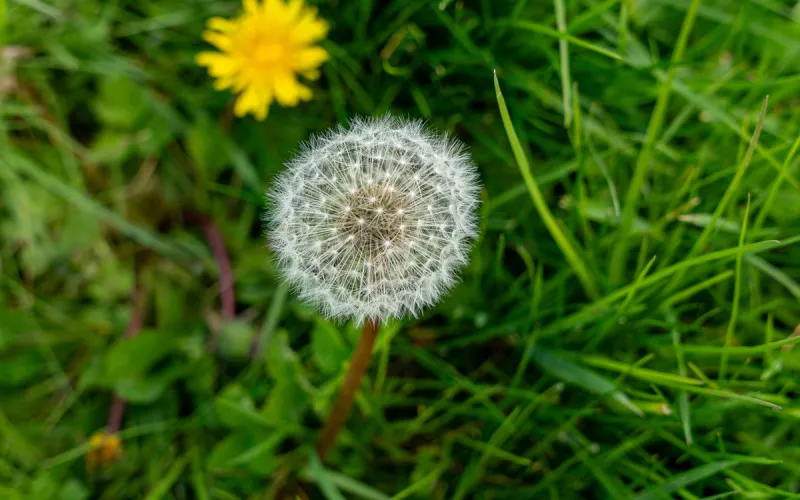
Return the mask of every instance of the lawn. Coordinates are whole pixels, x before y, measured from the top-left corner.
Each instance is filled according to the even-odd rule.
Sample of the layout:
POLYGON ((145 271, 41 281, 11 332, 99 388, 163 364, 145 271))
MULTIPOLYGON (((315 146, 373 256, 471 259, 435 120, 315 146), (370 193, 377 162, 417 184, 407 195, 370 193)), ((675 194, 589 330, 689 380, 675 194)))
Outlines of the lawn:
POLYGON ((312 2, 331 28, 321 45, 330 54, 312 88, 313 98, 294 107, 272 104, 264 121, 235 115, 233 93, 219 89, 194 58, 212 47, 201 38, 208 18, 238 16, 242 4, 225 0, 0 0, 0 498, 7 499, 493 499, 800 498, 800 407, 797 372, 800 363, 800 268, 800 3, 791 0, 320 0, 312 2), (481 176, 479 233, 458 284, 434 308, 382 325, 350 418, 324 462, 313 449, 348 369, 359 326, 324 317, 285 284, 264 232, 265 192, 310 135, 362 115, 425 119, 432 130, 450 133, 466 145, 481 176))

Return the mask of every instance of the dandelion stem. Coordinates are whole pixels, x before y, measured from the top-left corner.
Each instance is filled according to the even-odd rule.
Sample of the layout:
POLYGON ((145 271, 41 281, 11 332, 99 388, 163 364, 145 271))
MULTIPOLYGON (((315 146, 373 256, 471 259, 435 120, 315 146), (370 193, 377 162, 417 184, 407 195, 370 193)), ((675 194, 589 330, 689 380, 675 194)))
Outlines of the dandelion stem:
MULTIPOLYGON (((146 296, 144 287, 141 281, 137 277, 132 296, 132 302, 133 310, 131 319, 126 330, 123 335, 124 339, 135 337, 141 330, 143 325, 146 306, 146 296)), ((115 395, 111 406, 109 410, 109 415, 107 425, 107 430, 109 434, 114 434, 120 431, 125 409, 125 402, 119 395, 115 395)))
POLYGON ((221 313, 224 320, 229 321, 235 317, 235 295, 233 283, 234 281, 230 262, 223 238, 219 230, 213 221, 209 218, 204 219, 202 225, 202 229, 208 241, 219 269, 219 282, 221 302, 221 313))
MULTIPOLYGON (((202 213, 189 211, 185 213, 187 221, 200 227, 208 242, 218 267, 221 307, 221 316, 224 322, 228 322, 234 319, 236 314, 236 304, 233 274, 228 253, 223 236, 211 217, 202 213)), ((216 349, 219 332, 213 331, 208 343, 208 350, 213 353, 216 349)))
POLYGON ((116 395, 109 410, 109 415, 107 425, 107 432, 110 434, 116 434, 120 430, 125 409, 125 401, 120 396, 116 395))
POLYGON ((334 404, 330 414, 317 440, 317 453, 321 461, 323 461, 335 442, 337 436, 344 425, 350 413, 356 393, 360 386, 362 377, 368 367, 379 326, 377 322, 368 319, 365 323, 350 361, 350 366, 343 385, 337 399, 334 404))

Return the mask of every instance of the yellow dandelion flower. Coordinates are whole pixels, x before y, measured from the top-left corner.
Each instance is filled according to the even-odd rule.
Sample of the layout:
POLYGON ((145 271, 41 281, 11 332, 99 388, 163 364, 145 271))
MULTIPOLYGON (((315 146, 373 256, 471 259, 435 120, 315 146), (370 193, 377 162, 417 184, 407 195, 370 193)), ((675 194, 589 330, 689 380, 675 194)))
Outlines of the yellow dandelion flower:
POLYGON ((104 431, 99 431, 90 438, 89 444, 90 448, 86 456, 86 464, 88 469, 94 469, 114 462, 122 456, 123 451, 122 444, 119 438, 116 434, 109 434, 104 431))
POLYGON ((327 23, 317 17, 316 9, 306 6, 303 0, 243 0, 244 12, 236 19, 211 18, 208 22, 209 30, 204 33, 204 39, 217 48, 220 52, 203 52, 198 55, 196 61, 199 65, 207 67, 209 74, 216 79, 214 87, 221 90, 229 88, 239 95, 233 110, 238 117, 251 113, 259 120, 266 118, 269 107, 275 99, 281 106, 295 106, 301 101, 311 100, 312 90, 298 81, 300 75, 308 79, 316 79, 319 75, 317 68, 329 58, 328 53, 322 48, 313 44, 326 36, 328 28, 327 23))

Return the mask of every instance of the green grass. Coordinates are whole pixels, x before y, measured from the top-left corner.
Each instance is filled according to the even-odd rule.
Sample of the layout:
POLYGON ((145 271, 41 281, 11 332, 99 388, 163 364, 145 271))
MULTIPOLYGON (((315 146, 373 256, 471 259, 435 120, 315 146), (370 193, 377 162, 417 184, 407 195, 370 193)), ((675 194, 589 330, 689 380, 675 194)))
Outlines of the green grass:
POLYGON ((206 18, 233 15, 240 5, 224 1, 0 0, 0 81, 0 499, 248 499, 275 496, 277 477, 286 477, 312 499, 528 499, 797 498, 800 493, 800 403, 797 399, 800 336, 789 337, 800 322, 800 9, 794 0, 317 1, 320 14, 332 24, 326 47, 332 56, 314 87, 314 100, 297 109, 272 108, 266 122, 231 119, 231 94, 213 91, 209 77, 193 64, 206 18), (390 113, 425 119, 468 143, 484 184, 480 237, 457 289, 426 315, 384 327, 351 419, 326 464, 310 457, 314 440, 342 380, 358 329, 321 319, 282 285, 262 235, 263 193, 303 139, 354 115, 390 113), (206 213, 221 231, 233 268, 237 318, 223 318, 215 256, 189 212, 206 213), (88 471, 89 437, 106 426, 115 393, 127 401, 120 431, 124 451, 119 461, 88 471), (142 314, 142 334, 122 339, 132 317, 142 314), (138 282, 147 303, 138 313, 132 296, 138 282))

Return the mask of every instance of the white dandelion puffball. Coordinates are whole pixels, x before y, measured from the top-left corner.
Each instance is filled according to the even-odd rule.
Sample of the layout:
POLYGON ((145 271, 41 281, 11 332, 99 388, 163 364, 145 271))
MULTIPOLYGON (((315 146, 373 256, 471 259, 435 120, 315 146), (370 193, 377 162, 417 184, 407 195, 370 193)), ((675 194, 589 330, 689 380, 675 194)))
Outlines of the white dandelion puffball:
POLYGON ((267 215, 269 244, 277 256, 283 277, 298 291, 300 298, 320 308, 326 316, 341 319, 353 319, 359 324, 367 319, 378 322, 407 315, 417 316, 426 306, 434 304, 456 282, 458 269, 467 262, 470 246, 477 234, 477 212, 480 188, 475 167, 461 143, 449 137, 428 132, 422 122, 383 117, 354 119, 348 128, 341 127, 311 139, 278 177, 274 188, 268 195, 271 205, 267 215))

